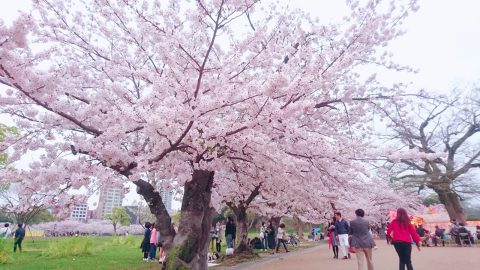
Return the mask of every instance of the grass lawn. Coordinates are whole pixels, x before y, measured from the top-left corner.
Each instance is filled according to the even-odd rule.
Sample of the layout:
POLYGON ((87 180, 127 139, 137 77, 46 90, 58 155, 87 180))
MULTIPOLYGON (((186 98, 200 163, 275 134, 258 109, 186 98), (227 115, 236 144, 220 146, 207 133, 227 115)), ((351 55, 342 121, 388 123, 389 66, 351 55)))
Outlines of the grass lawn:
MULTIPOLYGON (((0 269, 11 270, 23 270, 80 269, 90 269, 107 270, 114 269, 118 270, 123 269, 158 269, 158 264, 142 261, 142 254, 140 248, 141 237, 129 237, 128 240, 119 240, 112 237, 77 237, 72 245, 64 245, 70 240, 65 238, 56 238, 26 239, 23 243, 23 253, 9 251, 11 256, 6 264, 0 264, 0 269), (91 254, 79 255, 62 254, 62 250, 55 250, 54 246, 62 248, 72 248, 76 244, 81 246, 86 240, 90 244, 89 248, 91 254), (60 255, 50 254, 53 252, 61 253, 60 255)), ((7 244, 11 244, 10 247, 13 248, 13 240, 8 240, 7 244)))
MULTIPOLYGON (((62 238, 28 238, 23 241, 23 252, 13 253, 13 239, 3 241, 0 250, 3 248, 9 258, 7 263, 3 264, 0 263, 0 269, 11 270, 44 270, 67 269, 72 270, 81 269, 110 270, 136 269, 140 270, 153 269, 158 269, 159 264, 142 261, 142 254, 139 247, 142 239, 142 236, 130 236, 126 239, 124 236, 114 237, 81 237, 62 238), (72 255, 75 250, 80 250, 81 255, 72 255)), ((226 241, 223 236, 222 243, 222 254, 226 249, 226 241)), ((257 232, 250 232, 249 237, 255 237, 257 232)))
MULTIPOLYGON (((139 247, 142 239, 141 236, 97 237, 81 237, 59 238, 27 238, 23 243, 23 252, 13 253, 13 240, 0 241, 0 262, 3 254, 8 257, 7 263, 0 263, 0 269, 11 270, 46 270, 65 269, 74 270, 78 269, 113 270, 124 270, 131 269, 136 270, 159 269, 159 264, 142 261, 142 254, 139 247)), ((231 265, 244 261, 260 257, 269 254, 255 250, 256 255, 251 258, 238 258, 234 259, 230 262, 225 261, 221 264, 231 265)), ((225 252, 226 248, 226 242, 223 236, 222 243, 222 256, 225 252)), ((250 238, 256 237, 259 233, 252 230, 249 234, 250 238)))

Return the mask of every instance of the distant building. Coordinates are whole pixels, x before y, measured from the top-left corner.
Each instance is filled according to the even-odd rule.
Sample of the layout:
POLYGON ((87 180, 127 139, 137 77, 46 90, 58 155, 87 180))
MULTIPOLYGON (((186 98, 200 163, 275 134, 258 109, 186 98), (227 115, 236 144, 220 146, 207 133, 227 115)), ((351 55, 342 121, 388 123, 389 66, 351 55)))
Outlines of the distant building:
POLYGON ((96 219, 104 219, 107 215, 112 213, 114 207, 122 206, 122 203, 124 195, 123 189, 119 187, 105 187, 100 190, 100 194, 98 206, 96 212, 96 219))
POLYGON ((70 219, 75 220, 82 221, 86 221, 88 218, 88 206, 85 202, 84 204, 81 204, 75 205, 70 215, 70 219))
POLYGON ((95 219, 95 211, 93 210, 88 210, 87 213, 87 219, 95 219))
POLYGON ((172 190, 166 189, 161 189, 160 192, 161 197, 167 211, 170 215, 173 212, 172 209, 173 194, 174 194, 172 190))

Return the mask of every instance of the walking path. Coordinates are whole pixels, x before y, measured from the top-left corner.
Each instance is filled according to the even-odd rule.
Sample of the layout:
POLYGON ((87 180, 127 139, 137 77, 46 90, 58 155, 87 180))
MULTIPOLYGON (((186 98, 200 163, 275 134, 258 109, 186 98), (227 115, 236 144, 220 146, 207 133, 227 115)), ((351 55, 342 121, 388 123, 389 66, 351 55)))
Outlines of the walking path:
MULTIPOLYGON (((316 247, 285 254, 283 253, 271 256, 254 262, 243 264, 228 268, 218 268, 226 270, 289 270, 293 269, 310 270, 326 269, 345 270, 357 270, 356 258, 354 254, 351 260, 341 260, 333 259, 333 252, 329 250, 327 245, 321 245, 316 247)), ((480 262, 478 258, 480 254, 480 248, 476 247, 425 247, 419 252, 415 248, 412 253, 412 261, 415 270, 469 270, 480 269, 480 262)), ((398 269, 398 258, 392 246, 387 246, 385 242, 377 240, 378 249, 373 252, 374 264, 376 270, 385 270, 398 269)))

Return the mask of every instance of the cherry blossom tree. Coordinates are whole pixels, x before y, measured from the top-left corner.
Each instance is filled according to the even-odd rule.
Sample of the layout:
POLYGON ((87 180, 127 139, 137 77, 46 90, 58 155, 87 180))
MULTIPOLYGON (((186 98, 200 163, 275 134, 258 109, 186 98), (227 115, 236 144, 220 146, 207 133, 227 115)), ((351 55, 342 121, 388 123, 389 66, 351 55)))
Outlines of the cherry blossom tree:
MULTIPOLYGON (((4 145, 3 144, 4 141, 8 134, 18 134, 18 132, 16 128, 14 127, 10 127, 6 125, 0 123, 0 144, 4 145)), ((0 146, 0 166, 3 166, 7 161, 7 153, 5 153, 6 149, 2 146, 0 146)))
POLYGON ((265 216, 274 218, 276 226, 283 216, 292 216, 295 220, 310 223, 319 223, 329 221, 335 211, 341 211, 346 217, 355 218, 354 211, 359 208, 365 209, 371 222, 384 222, 390 210, 402 207, 413 210, 418 204, 416 195, 399 190, 395 190, 386 181, 368 174, 365 170, 366 165, 357 161, 353 157, 347 159, 347 147, 341 161, 337 155, 326 162, 327 151, 323 152, 324 158, 323 163, 315 164, 317 166, 325 166, 320 174, 316 177, 304 177, 309 175, 295 175, 287 171, 283 175, 280 168, 288 168, 287 164, 280 166, 278 170, 270 174, 260 170, 247 172, 251 163, 243 164, 237 162, 231 175, 217 174, 222 179, 230 177, 235 178, 230 181, 228 186, 224 185, 214 186, 213 202, 217 209, 226 204, 236 216, 237 232, 236 253, 247 251, 248 247, 247 239, 248 235, 247 210, 252 210, 265 216), (351 179, 347 182, 340 179, 351 179))
MULTIPOLYGON (((38 224, 32 226, 32 230, 43 230, 46 236, 61 236, 77 232, 81 234, 109 235, 115 234, 114 233, 111 222, 107 220, 89 220, 85 222, 74 220, 67 219, 61 221, 38 224)), ((130 234, 142 235, 144 230, 143 227, 138 224, 131 224, 133 225, 119 227, 117 231, 120 234, 124 234, 127 232, 130 234)))
MULTIPOLYGON (((25 14, 11 26, 0 24, 0 83, 8 88, 1 96, 1 111, 12 116, 22 131, 23 138, 13 143, 11 159, 15 162, 30 151, 43 151, 39 164, 53 168, 73 164, 67 172, 57 172, 53 179, 40 175, 32 182, 39 186, 49 186, 53 180, 61 186, 90 188, 110 182, 133 182, 157 219, 156 226, 165 241, 170 269, 188 268, 205 269, 212 209, 211 198, 214 176, 234 167, 233 161, 257 162, 259 169, 270 174, 280 170, 308 178, 322 171, 322 152, 336 150, 342 160, 342 139, 331 141, 337 136, 345 137, 367 120, 365 113, 368 100, 385 98, 381 91, 389 93, 388 89, 380 87, 373 76, 360 77, 360 68, 371 63, 393 69, 404 68, 391 62, 383 47, 403 32, 398 27, 408 12, 417 9, 415 1, 397 1, 385 2, 371 1, 347 1, 350 12, 340 24, 321 23, 304 12, 275 4, 267 5, 255 0, 239 1, 216 0, 178 1, 122 1, 118 0, 84 1, 34 0, 33 12, 25 14), (184 188, 180 224, 176 234, 158 191, 157 181, 148 180, 148 175, 153 173, 168 181, 167 185, 184 188), (267 158, 291 166, 286 170, 271 162, 263 163, 267 158), (96 177, 85 177, 86 171, 96 177)), ((228 185, 230 180, 215 178, 218 186, 228 185)), ((340 182, 350 179, 337 177, 340 182)))
POLYGON ((444 204, 450 218, 465 222, 466 218, 460 200, 465 196, 474 195, 480 193, 480 186, 473 181, 468 181, 473 177, 472 173, 475 169, 480 168, 480 148, 478 142, 480 131, 479 115, 480 110, 479 89, 475 88, 471 91, 466 91, 462 93, 455 93, 451 96, 437 96, 424 92, 411 96, 393 103, 391 107, 382 110, 390 121, 389 126, 390 133, 384 136, 397 144, 396 149, 404 152, 388 158, 392 163, 386 165, 392 175, 392 179, 402 184, 406 187, 421 190, 426 188, 434 191, 439 197, 440 202, 444 204), (422 154, 421 159, 418 153, 422 154))

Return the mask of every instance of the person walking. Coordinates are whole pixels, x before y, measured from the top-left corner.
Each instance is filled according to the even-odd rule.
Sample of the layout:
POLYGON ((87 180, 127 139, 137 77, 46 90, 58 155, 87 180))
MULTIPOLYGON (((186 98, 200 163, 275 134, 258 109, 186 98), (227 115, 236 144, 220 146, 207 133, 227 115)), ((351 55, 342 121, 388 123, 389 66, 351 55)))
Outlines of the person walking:
POLYGON ((397 215, 395 220, 390 223, 387 231, 387 235, 392 236, 392 243, 398 255, 399 259, 399 270, 404 270, 406 266, 408 270, 413 270, 411 259, 412 243, 412 238, 420 252, 420 238, 417 233, 414 227, 410 222, 410 219, 405 209, 399 208, 397 211, 397 215))
POLYGON ((153 223, 151 227, 150 243, 150 247, 149 260, 151 261, 155 261, 156 259, 157 240, 157 231, 155 227, 155 223, 153 223))
POLYGON ((343 257, 342 259, 350 259, 351 257, 349 251, 349 243, 348 238, 349 234, 349 226, 348 222, 344 219, 343 220, 341 213, 336 211, 335 215, 336 219, 335 226, 336 233, 338 236, 339 241, 340 249, 342 253, 343 257))
POLYGON ((282 243, 284 248, 286 252, 289 252, 287 248, 285 240, 286 236, 285 225, 284 223, 281 223, 279 226, 277 233, 277 241, 276 252, 278 253, 280 245, 280 243, 282 243))
POLYGON ((262 222, 261 224, 259 237, 261 241, 263 247, 263 251, 266 251, 264 250, 268 249, 267 236, 265 222, 262 222))
POLYGON ((329 244, 329 248, 331 245, 334 255, 334 259, 338 259, 338 254, 339 250, 338 245, 339 245, 338 238, 335 231, 335 227, 336 217, 334 216, 332 220, 333 221, 329 223, 328 228, 329 244))
POLYGON ((350 222, 349 233, 351 236, 351 246, 356 248, 356 254, 357 260, 358 270, 362 270, 365 269, 365 259, 368 270, 374 270, 372 255, 372 250, 375 246, 375 243, 369 229, 370 225, 368 221, 364 218, 365 213, 363 209, 357 209, 354 214, 358 217, 350 222))
POLYGON ((236 226, 234 222, 232 217, 228 217, 225 231, 225 235, 227 244, 227 248, 234 248, 234 244, 236 236, 236 226))
POLYGON ((271 221, 269 221, 266 230, 267 235, 268 249, 270 250, 270 254, 274 254, 274 250, 276 245, 275 238, 275 231, 273 225, 271 221))
POLYGON ((22 252, 22 244, 21 246, 23 239, 24 241, 25 233, 25 229, 23 228, 23 224, 19 223, 21 224, 18 224, 18 228, 16 229, 14 237, 15 237, 14 244, 14 252, 16 252, 18 246, 20 252, 22 252))
POLYGON ((9 223, 5 223, 3 228, 0 229, 0 239, 8 239, 12 233, 10 227, 9 228, 9 223))
POLYGON ((148 257, 150 249, 150 242, 151 232, 150 227, 151 229, 151 224, 148 222, 145 223, 144 237, 143 239, 140 247, 141 247, 143 254, 143 259, 144 261, 148 261, 148 257))

